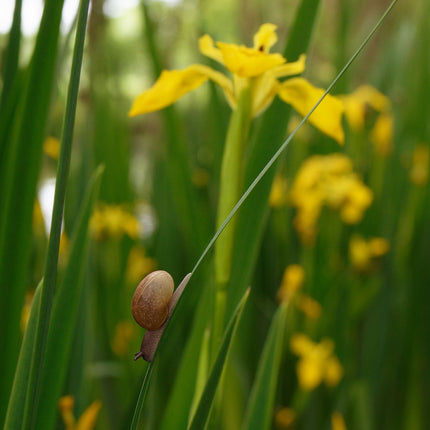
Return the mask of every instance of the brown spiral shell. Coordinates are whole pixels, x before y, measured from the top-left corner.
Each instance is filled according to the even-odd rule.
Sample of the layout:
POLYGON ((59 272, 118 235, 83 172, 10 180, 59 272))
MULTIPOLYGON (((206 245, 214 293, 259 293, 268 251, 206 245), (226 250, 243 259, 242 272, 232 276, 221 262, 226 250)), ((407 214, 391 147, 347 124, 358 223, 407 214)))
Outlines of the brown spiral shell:
POLYGON ((168 315, 168 306, 174 290, 174 283, 173 279, 169 273, 161 270, 150 273, 139 284, 133 296, 131 308, 133 316, 137 323, 144 328, 148 330, 155 330, 162 326, 168 315))

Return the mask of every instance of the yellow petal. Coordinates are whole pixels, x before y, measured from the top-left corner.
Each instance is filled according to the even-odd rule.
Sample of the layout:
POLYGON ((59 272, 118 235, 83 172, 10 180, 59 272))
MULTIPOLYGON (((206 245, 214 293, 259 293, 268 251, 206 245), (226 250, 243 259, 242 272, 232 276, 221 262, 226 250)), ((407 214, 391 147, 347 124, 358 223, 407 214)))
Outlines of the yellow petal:
POLYGON ((275 78, 271 72, 267 72, 254 79, 253 85, 252 106, 252 116, 255 117, 265 110, 272 102, 279 90, 279 81, 275 78))
POLYGON ((410 173, 410 179, 415 185, 422 186, 426 184, 428 180, 429 172, 429 167, 430 151, 428 145, 424 144, 417 144, 414 149, 412 159, 412 167, 410 173))
POLYGON ((268 23, 261 25, 258 31, 254 36, 254 49, 267 53, 268 53, 270 49, 277 41, 277 36, 275 31, 277 27, 276 25, 268 23))
POLYGON ((297 61, 293 62, 287 62, 286 64, 276 67, 272 72, 275 78, 277 78, 295 75, 301 74, 305 70, 306 60, 306 55, 302 54, 297 61))
POLYGON ((393 115, 390 113, 382 113, 377 119, 371 133, 371 138, 374 145, 377 153, 382 156, 386 156, 390 153, 392 148, 394 123, 393 115))
POLYGON ((375 88, 369 85, 362 85, 355 90, 351 95, 351 97, 355 97, 360 101, 369 105, 375 110, 381 112, 388 111, 391 107, 391 100, 375 88))
POLYGON ((60 398, 58 402, 58 406, 64 423, 67 430, 73 430, 75 426, 75 420, 73 412, 74 404, 74 396, 68 395, 60 398))
POLYGON ((303 390, 310 391, 317 387, 322 381, 323 377, 323 372, 321 364, 319 361, 312 358, 305 357, 299 360, 296 367, 298 380, 300 386, 303 390))
MULTIPOLYGON (((344 144, 344 134, 342 126, 343 103, 337 98, 328 93, 321 103, 309 118, 309 122, 326 134, 334 139, 340 144, 344 144)), ((278 94, 285 102, 292 105, 295 110, 304 116, 308 113, 323 94, 323 90, 315 87, 303 78, 291 78, 281 84, 280 90, 278 94)))
POLYGON ((308 336, 302 333, 296 333, 292 335, 290 342, 290 347, 293 353, 300 356, 304 356, 309 354, 315 347, 315 343, 311 341, 308 336))
POLYGON ((382 238, 372 238, 369 242, 369 249, 372 255, 376 257, 379 257, 386 254, 389 250, 390 246, 388 241, 386 239, 382 238))
POLYGON ((299 298, 298 303, 297 301, 297 306, 308 318, 313 319, 318 319, 320 316, 322 312, 322 308, 320 304, 320 303, 315 300, 310 296, 306 294, 302 294, 299 298))
POLYGON ((233 97, 231 82, 222 74, 206 66, 200 65, 193 65, 181 70, 163 71, 156 83, 149 89, 136 98, 129 113, 129 116, 134 116, 162 109, 172 104, 184 95, 203 84, 207 79, 212 79, 223 88, 228 99, 233 97))
POLYGON ((199 49, 202 54, 224 65, 224 61, 221 53, 219 49, 215 47, 213 39, 208 35, 203 35, 205 36, 200 37, 198 42, 199 44, 199 49))
POLYGON ((57 138, 50 136, 45 139, 45 140, 43 144, 43 152, 52 158, 57 160, 59 156, 60 148, 60 142, 57 138))
POLYGON ((343 416, 338 412, 334 412, 331 417, 331 426, 332 430, 347 430, 345 422, 343 416))
POLYGON ((343 368, 341 364, 336 356, 331 356, 326 363, 325 373, 324 377, 325 381, 328 386, 333 387, 339 383, 343 376, 343 368))
POLYGON ((101 406, 101 401, 95 401, 86 409, 78 421, 76 426, 76 430, 93 430, 95 426, 96 422, 101 406))
POLYGON ((296 419, 297 415, 295 411, 293 409, 286 407, 284 407, 278 411, 275 416, 275 421, 277 428, 284 429, 290 428, 296 419))
POLYGON ((340 97, 344 105, 345 112, 345 116, 352 129, 356 131, 363 129, 365 124, 365 118, 366 110, 365 105, 360 100, 351 95, 341 96, 340 97))
POLYGON ((217 42, 217 44, 221 51, 226 68, 233 73, 243 77, 255 77, 282 64, 286 61, 280 54, 269 54, 255 49, 237 45, 217 42))

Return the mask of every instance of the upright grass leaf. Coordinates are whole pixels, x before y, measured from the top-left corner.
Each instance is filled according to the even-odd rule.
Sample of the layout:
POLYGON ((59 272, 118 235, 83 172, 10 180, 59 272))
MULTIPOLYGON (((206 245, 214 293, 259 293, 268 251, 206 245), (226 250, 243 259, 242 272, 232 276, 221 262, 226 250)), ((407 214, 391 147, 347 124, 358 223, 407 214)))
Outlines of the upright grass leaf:
POLYGON ((84 278, 88 253, 88 226, 93 207, 98 195, 102 175, 104 168, 100 166, 93 175, 80 213, 77 220, 76 229, 73 237, 68 261, 62 281, 56 293, 50 322, 42 373, 40 399, 34 428, 44 428, 49 429, 54 427, 58 401, 67 372, 79 307, 83 296, 84 278), (58 342, 59 338, 63 341, 58 342))
POLYGON ((287 305, 281 305, 278 309, 273 319, 267 339, 265 343, 262 355, 259 362, 256 378, 251 393, 248 407, 243 427, 244 430, 262 430, 270 428, 273 414, 273 409, 279 373, 282 351, 282 345, 287 309, 287 305))
POLYGON ((22 0, 16 0, 15 5, 12 26, 9 34, 8 43, 4 55, 4 63, 2 79, 2 91, 0 99, 0 112, 2 112, 0 119, 0 173, 0 183, 4 172, 4 159, 8 151, 10 143, 10 139, 6 139, 7 130, 11 121, 14 104, 14 98, 16 98, 17 92, 18 65, 20 49, 21 31, 21 20, 22 0))
POLYGON ((206 425, 210 411, 214 402, 216 390, 222 375, 223 370, 227 359, 231 343, 237 330, 237 327, 249 294, 249 290, 247 290, 239 303, 228 324, 224 334, 223 338, 208 379, 200 400, 195 414, 189 427, 189 430, 193 430, 204 429, 206 425))
POLYGON ((42 369, 44 360, 56 280, 60 237, 66 188, 69 170, 78 91, 83 53, 89 4, 89 0, 81 0, 79 8, 79 16, 68 91, 63 132, 57 174, 51 230, 45 267, 44 281, 41 296, 39 324, 37 328, 25 409, 24 414, 24 428, 34 428, 41 393, 42 369))
MULTIPOLYGON (((19 54, 20 50, 21 30, 21 20, 22 0, 16 0, 14 9, 13 20, 8 40, 8 44, 4 54, 4 64, 2 78, 3 84, 0 102, 0 111, 2 111, 6 103, 14 80, 18 69, 19 54)), ((6 142, 0 142, 0 145, 4 144, 6 142)))
POLYGON ((34 345, 34 339, 39 313, 41 286, 42 280, 36 290, 34 295, 30 313, 25 332, 18 360, 12 389, 8 405, 4 428, 7 429, 21 429, 23 416, 22 412, 25 401, 30 369, 29 365, 34 345))
POLYGON ((0 424, 3 422, 19 349, 20 336, 19 327, 20 314, 28 279, 28 273, 33 207, 42 154, 42 146, 46 123, 55 68, 56 55, 63 0, 46 0, 41 23, 21 100, 14 117, 13 131, 5 165, 5 171, 2 177, 2 210, 0 214, 0 336, 2 340, 0 348, 0 364, 2 383, 0 387, 0 424))

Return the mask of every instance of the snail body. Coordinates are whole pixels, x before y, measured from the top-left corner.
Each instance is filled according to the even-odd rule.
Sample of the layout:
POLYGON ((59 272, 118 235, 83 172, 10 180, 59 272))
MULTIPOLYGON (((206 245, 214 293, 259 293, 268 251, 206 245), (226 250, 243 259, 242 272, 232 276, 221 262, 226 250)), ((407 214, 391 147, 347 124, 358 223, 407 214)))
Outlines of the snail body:
POLYGON ((140 326, 146 329, 142 342, 140 351, 135 354, 135 360, 141 357, 147 361, 152 361, 155 352, 171 313, 182 292, 191 276, 191 274, 187 275, 174 292, 174 280, 169 273, 163 270, 159 270, 149 274, 139 283, 133 296, 131 308, 133 317, 140 326))

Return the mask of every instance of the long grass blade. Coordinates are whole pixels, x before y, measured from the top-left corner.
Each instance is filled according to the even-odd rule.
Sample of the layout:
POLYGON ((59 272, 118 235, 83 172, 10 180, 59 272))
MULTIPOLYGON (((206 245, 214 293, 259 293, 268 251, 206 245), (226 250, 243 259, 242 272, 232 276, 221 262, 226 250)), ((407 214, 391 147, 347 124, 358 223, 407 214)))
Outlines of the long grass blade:
POLYGON ((34 295, 29 317, 24 335, 18 360, 12 389, 7 411, 4 429, 20 429, 22 425, 23 413, 22 415, 23 406, 25 403, 26 393, 30 369, 29 365, 34 345, 34 339, 36 331, 37 323, 39 316, 41 285, 43 281, 41 281, 36 290, 34 295))
POLYGON ((49 429, 54 427, 58 401, 60 397, 69 363, 69 359, 73 341, 73 336, 77 321, 79 308, 84 293, 84 277, 88 253, 88 226, 93 207, 98 195, 103 169, 102 165, 96 171, 91 179, 81 212, 78 217, 75 231, 73 235, 69 258, 62 281, 55 296, 49 328, 45 355, 43 362, 43 371, 41 379, 41 391, 36 420, 35 428, 44 428, 49 429), (60 344, 57 339, 63 339, 60 344))
MULTIPOLYGON (((24 87, 15 94, 23 94, 12 118, 13 122, 6 138, 11 140, 7 152, 7 159, 1 162, 4 170, 1 175, 2 185, 2 210, 0 214, 0 292, 2 298, 0 302, 0 366, 2 370, 2 383, 0 387, 0 423, 3 423, 17 359, 21 337, 19 330, 19 318, 24 299, 25 290, 28 284, 28 276, 33 208, 42 156, 42 148, 55 69, 57 47, 63 0, 46 0, 42 20, 30 66, 24 80, 24 87)), ((14 84, 13 91, 17 90, 14 84)))
POLYGON ((19 54, 20 50, 21 30, 21 20, 22 0, 17 0, 15 4, 12 25, 9 35, 8 44, 4 56, 5 66, 4 66, 2 75, 3 85, 0 103, 0 110, 2 112, 5 105, 18 69, 19 54))
POLYGON ((0 182, 4 171, 4 161, 10 145, 10 139, 5 138, 6 134, 11 122, 12 114, 15 104, 18 75, 18 66, 21 41, 21 22, 22 0, 17 0, 15 3, 12 26, 9 34, 8 43, 4 55, 4 66, 2 70, 2 90, 0 100, 0 112, 2 112, 0 119, 0 173, 0 182))
POLYGON ((249 403, 243 428, 245 430, 262 430, 270 428, 273 413, 273 409, 281 360, 283 335, 285 324, 287 309, 287 305, 281 305, 274 316, 258 367, 257 374, 251 393, 249 403))
POLYGON ((189 430, 197 430, 205 428, 214 400, 216 391, 227 359, 232 340, 233 340, 245 305, 249 294, 249 290, 247 290, 238 305, 234 313, 227 326, 219 349, 212 368, 209 377, 197 407, 196 412, 191 422, 189 430))
POLYGON ((146 395, 151 379, 153 368, 153 362, 148 364, 139 394, 132 420, 130 427, 130 430, 136 430, 138 426, 143 406, 146 395))
POLYGON ((80 77, 89 4, 89 0, 82 0, 79 9, 79 16, 72 62, 72 66, 67 99, 63 132, 57 174, 51 231, 45 268, 44 282, 41 295, 40 317, 36 335, 25 409, 24 416, 24 428, 34 428, 36 415, 38 408, 40 393, 41 377, 53 301, 56 280, 60 237, 66 188, 69 171, 73 134, 80 77))

